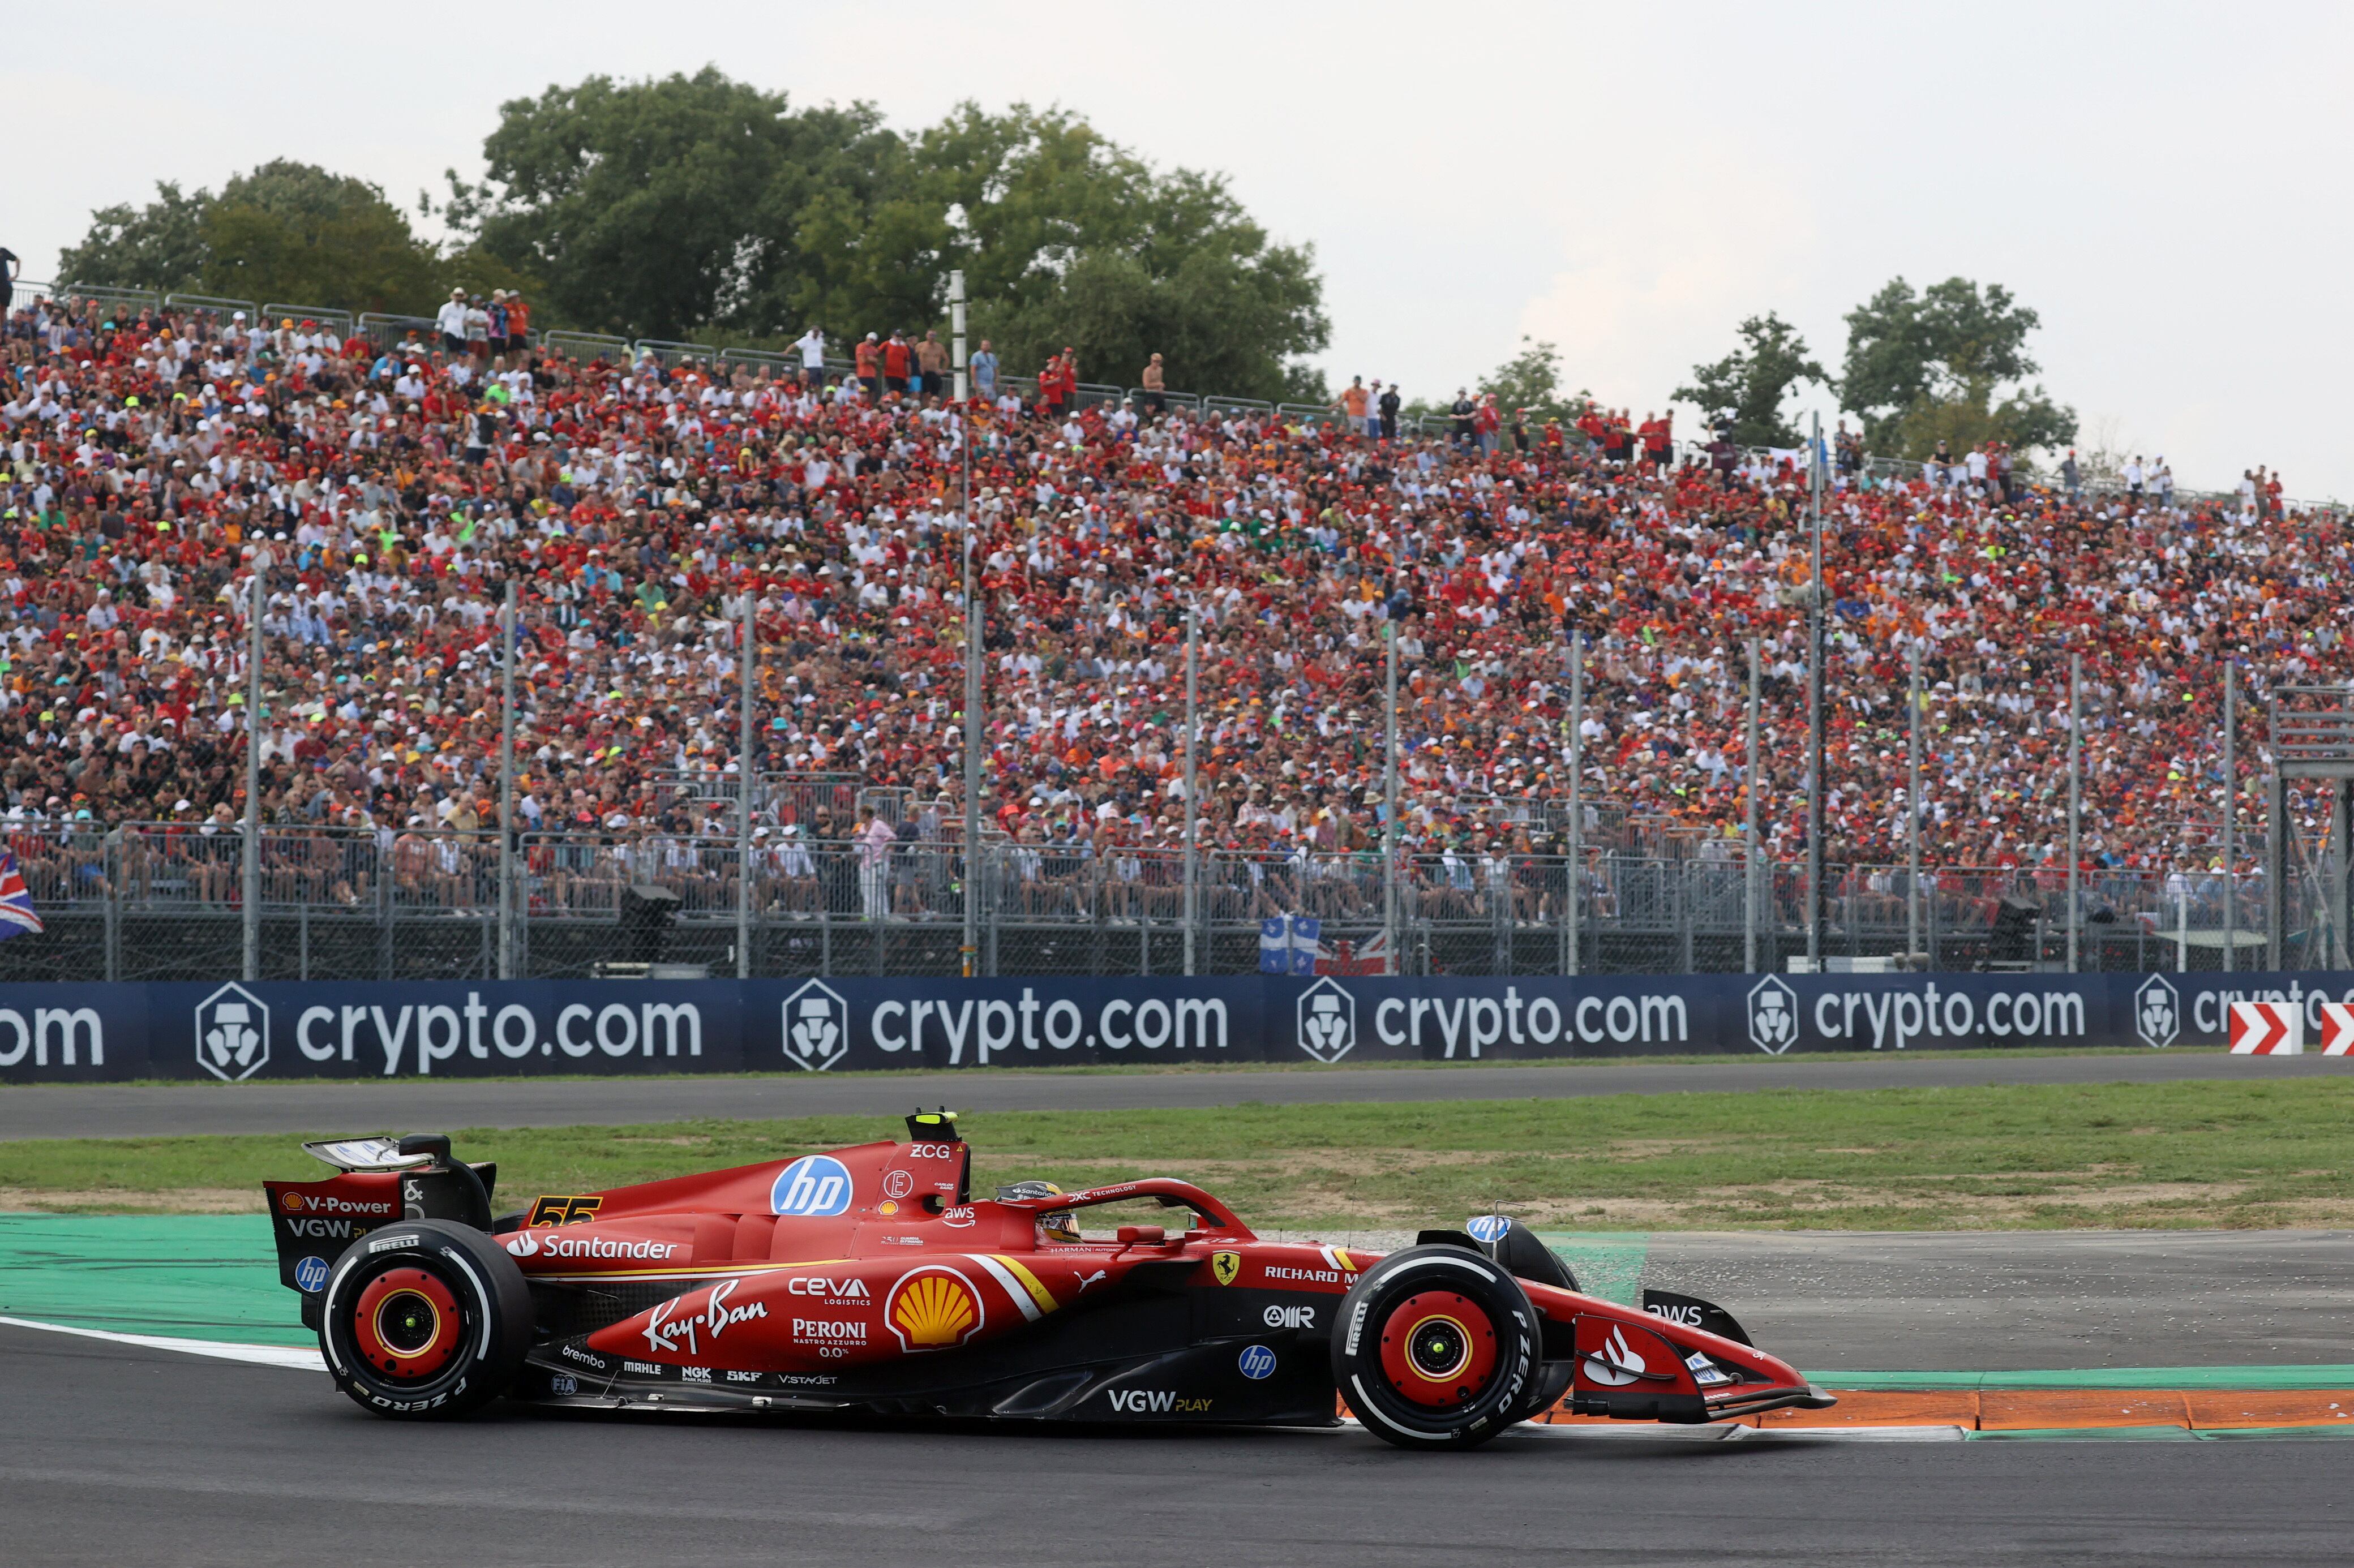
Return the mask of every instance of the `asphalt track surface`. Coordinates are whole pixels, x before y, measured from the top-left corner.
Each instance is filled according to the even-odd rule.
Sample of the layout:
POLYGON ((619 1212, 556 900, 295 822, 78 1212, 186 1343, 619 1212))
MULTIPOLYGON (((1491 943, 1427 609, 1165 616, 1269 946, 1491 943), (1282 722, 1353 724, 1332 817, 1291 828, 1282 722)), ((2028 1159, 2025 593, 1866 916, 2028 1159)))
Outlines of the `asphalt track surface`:
POLYGON ((1470 1455, 1405 1455, 1360 1432, 1057 1432, 802 1422, 561 1417, 511 1411, 453 1425, 396 1425, 364 1415, 316 1374, 0 1327, 0 1555, 27 1564, 264 1564, 368 1560, 416 1564, 903 1564, 1417 1563, 1504 1561, 1831 1563, 2262 1563, 2346 1561, 2345 1442, 1880 1444, 1787 1438, 1746 1444, 1509 1436, 1470 1455))
POLYGON ((917 1103, 950 1105, 965 1111, 1204 1107, 1252 1103, 1400 1102, 1802 1088, 1839 1089, 1984 1085, 2042 1085, 2298 1077, 2354 1073, 2354 1058, 2255 1058, 2205 1052, 1958 1057, 1921 1052, 1696 1063, 1609 1062, 1193 1072, 985 1071, 818 1075, 246 1084, 234 1086, 68 1085, 0 1087, 0 1139, 194 1134, 331 1133, 388 1129, 631 1124, 705 1118, 762 1118, 828 1114, 898 1115, 917 1103))

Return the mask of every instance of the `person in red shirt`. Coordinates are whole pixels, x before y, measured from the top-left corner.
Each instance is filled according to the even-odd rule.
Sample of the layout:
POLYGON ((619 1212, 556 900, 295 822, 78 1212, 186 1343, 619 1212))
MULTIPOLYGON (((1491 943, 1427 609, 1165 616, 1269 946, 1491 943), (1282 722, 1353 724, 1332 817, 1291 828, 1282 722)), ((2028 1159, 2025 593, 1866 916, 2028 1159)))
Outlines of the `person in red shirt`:
POLYGON ((903 397, 907 391, 912 353, 901 332, 896 330, 883 350, 883 380, 885 390, 903 397))
POLYGON ((876 334, 870 332, 856 344, 854 355, 855 376, 864 386, 871 401, 879 402, 882 391, 880 360, 876 334))
POLYGON ((1060 359, 1051 355, 1037 376, 1037 402, 1040 414, 1050 418, 1058 415, 1064 396, 1064 369, 1060 359))

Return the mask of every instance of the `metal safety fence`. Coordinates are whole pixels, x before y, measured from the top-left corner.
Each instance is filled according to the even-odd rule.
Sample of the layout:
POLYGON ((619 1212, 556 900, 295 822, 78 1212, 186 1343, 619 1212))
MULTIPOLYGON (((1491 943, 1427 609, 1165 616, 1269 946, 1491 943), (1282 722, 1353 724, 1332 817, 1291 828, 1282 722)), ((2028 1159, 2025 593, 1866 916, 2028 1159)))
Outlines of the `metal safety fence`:
MULTIPOLYGON (((1200 852, 1189 874, 1182 853, 1087 840, 989 839, 969 858, 949 824, 907 818, 897 837, 820 836, 813 821, 758 828, 748 859, 738 854, 730 811, 708 813, 702 832, 644 826, 518 835, 504 847, 495 832, 263 827, 256 869, 262 979, 493 978, 497 973, 503 876, 512 875, 517 977, 578 977, 613 959, 699 964, 733 975, 740 927, 753 975, 960 973, 966 899, 976 899, 979 973, 1182 975, 1254 970, 1269 961, 1327 972, 1486 975, 1779 970, 1808 952, 1802 865, 1742 862, 1736 850, 1676 857, 1599 850, 1575 858, 1499 844, 1400 855, 1387 874, 1379 851, 1200 852)), ((21 828, 5 832, 48 929, 0 943, 0 980, 199 980, 239 972, 247 881, 239 825, 133 824, 104 832, 21 828)), ((2344 869, 2325 860, 2284 889, 2280 952, 2273 955, 2261 873, 2094 871, 2080 879, 2073 927, 2078 969, 2134 970, 2341 966, 2344 869)), ((2053 867, 1925 871, 1916 890, 1902 865, 1827 867, 1817 949, 1824 968, 2064 969, 2071 949, 2066 877, 2053 867)))

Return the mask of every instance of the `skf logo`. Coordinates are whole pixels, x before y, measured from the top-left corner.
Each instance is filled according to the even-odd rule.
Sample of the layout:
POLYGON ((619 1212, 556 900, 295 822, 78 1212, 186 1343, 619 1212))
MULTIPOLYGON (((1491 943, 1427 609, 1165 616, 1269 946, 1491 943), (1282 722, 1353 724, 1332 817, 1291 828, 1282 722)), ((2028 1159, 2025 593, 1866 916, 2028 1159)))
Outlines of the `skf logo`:
POLYGON ((2155 1049, 2167 1048, 2174 1043, 2179 1033, 2180 1011, 2178 993, 2172 985, 2161 976, 2153 974, 2136 992, 2135 1018, 2137 1034, 2145 1044, 2155 1049))
POLYGON ((1777 977, 1768 975, 1751 989, 1747 1000, 1749 1038, 1760 1050, 1771 1054, 1781 1054, 1797 1041, 1798 1013, 1797 998, 1791 988, 1777 977))
POLYGON ((782 1004, 783 1053, 789 1062, 807 1071, 824 1071, 847 1057, 849 1047, 848 1007, 843 996, 818 980, 811 980, 790 994, 782 1004))
POLYGON ((1347 1054, 1355 1043, 1355 1009, 1352 996, 1328 976, 1304 991, 1298 1001, 1298 1044, 1303 1052, 1320 1064, 1331 1065, 1347 1054))
POLYGON ((197 1060, 207 1072, 226 1082, 242 1081, 266 1066, 270 1058, 269 1007, 242 986, 232 982, 220 988, 197 1005, 194 1014, 197 1060))
POLYGON ((1242 1260, 1238 1252, 1220 1251, 1213 1254, 1211 1262, 1214 1277, 1220 1286, 1231 1286, 1239 1275, 1242 1260))

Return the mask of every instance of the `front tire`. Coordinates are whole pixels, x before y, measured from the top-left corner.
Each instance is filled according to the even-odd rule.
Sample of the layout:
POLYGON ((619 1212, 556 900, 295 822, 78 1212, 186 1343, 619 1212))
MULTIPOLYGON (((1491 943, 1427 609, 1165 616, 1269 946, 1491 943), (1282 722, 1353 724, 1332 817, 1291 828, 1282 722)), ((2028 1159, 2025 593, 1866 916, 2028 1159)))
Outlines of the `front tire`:
POLYGON ((472 1413, 502 1393, 514 1383, 529 1348, 534 1316, 527 1287, 515 1261, 480 1231, 440 1222, 407 1220, 356 1240, 336 1262, 322 1300, 321 1349, 338 1388, 371 1413, 399 1419, 446 1419, 472 1413))
POLYGON ((1523 1416, 1538 1372, 1537 1315, 1517 1280, 1492 1262, 1454 1245, 1412 1247, 1384 1258, 1364 1275, 1345 1297, 1331 1351, 1335 1384, 1363 1425, 1394 1446, 1416 1449, 1464 1448, 1483 1444, 1523 1416))

